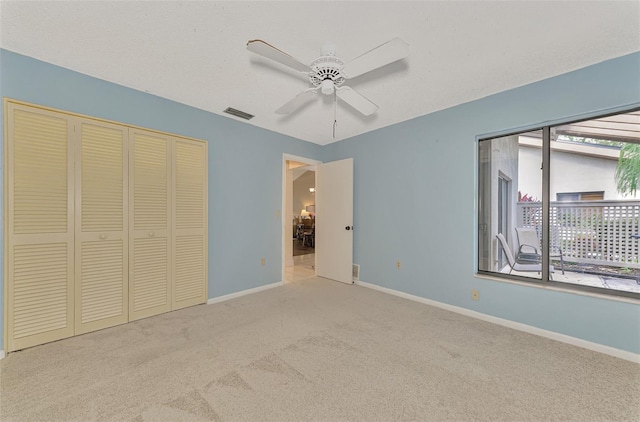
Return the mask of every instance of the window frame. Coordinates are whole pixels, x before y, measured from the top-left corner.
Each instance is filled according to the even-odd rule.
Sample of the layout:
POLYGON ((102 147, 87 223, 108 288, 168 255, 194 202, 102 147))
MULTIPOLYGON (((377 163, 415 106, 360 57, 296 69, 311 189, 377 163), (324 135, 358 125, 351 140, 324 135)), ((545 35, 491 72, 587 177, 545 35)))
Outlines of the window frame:
MULTIPOLYGON (((541 278, 532 278, 480 269, 480 226, 486 225, 485 221, 480 221, 480 206, 476 207, 475 217, 476 221, 475 234, 477 241, 474 248, 475 258, 476 275, 499 279, 503 281, 514 281, 523 282, 527 284, 548 287, 577 292, 598 294, 614 298, 629 298, 640 300, 640 293, 570 283, 550 279, 549 266, 551 262, 550 256, 549 227, 551 207, 550 189, 551 171, 551 133, 555 127, 604 118, 611 116, 636 112, 640 111, 640 107, 633 107, 587 117, 563 120, 554 120, 542 125, 533 125, 517 131, 507 131, 481 135, 476 138, 476 205, 487 200, 486 198, 481 198, 483 188, 480 174, 481 144, 486 141, 538 131, 542 132, 542 231, 541 235, 542 257, 542 271, 541 278)), ((640 144, 640 142, 623 141, 627 142, 640 144)))

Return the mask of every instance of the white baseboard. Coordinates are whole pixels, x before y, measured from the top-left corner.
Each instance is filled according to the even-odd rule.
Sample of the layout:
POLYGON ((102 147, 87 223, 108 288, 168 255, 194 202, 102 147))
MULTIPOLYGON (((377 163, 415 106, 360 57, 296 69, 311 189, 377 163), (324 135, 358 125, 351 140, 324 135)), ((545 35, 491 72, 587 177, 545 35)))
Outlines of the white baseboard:
POLYGON ((5 357, 5 353, 4 350, 0 350, 0 360, 4 358, 5 357))
POLYGON ((278 282, 262 286, 233 293, 213 298, 207 300, 207 304, 209 305, 221 302, 240 297, 246 295, 255 293, 272 288, 283 286, 285 282, 278 282))
POLYGON ((485 314, 464 308, 439 302, 392 289, 361 281, 356 281, 356 284, 365 287, 396 296, 440 308, 467 316, 496 324, 521 331, 580 347, 619 358, 636 363, 640 363, 640 354, 635 353, 592 342, 547 330, 501 318, 485 314))

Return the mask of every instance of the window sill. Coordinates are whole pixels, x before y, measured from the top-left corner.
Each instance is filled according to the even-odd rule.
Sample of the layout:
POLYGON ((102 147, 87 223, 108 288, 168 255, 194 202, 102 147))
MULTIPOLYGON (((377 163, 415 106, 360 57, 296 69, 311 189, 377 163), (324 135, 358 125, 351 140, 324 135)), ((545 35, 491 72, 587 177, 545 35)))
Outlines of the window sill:
POLYGON ((522 286, 554 291, 564 293, 575 294, 599 299, 603 299, 639 305, 640 303, 640 299, 630 297, 605 294, 595 292, 582 290, 577 287, 573 288, 569 286, 534 281, 530 282, 524 281, 482 273, 475 273, 473 278, 495 281, 522 286))

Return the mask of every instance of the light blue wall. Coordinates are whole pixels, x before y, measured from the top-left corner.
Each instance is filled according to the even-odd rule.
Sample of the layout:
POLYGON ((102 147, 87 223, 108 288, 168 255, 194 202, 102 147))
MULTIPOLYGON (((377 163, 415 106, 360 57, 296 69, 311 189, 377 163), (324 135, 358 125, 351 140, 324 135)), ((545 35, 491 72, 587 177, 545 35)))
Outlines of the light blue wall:
POLYGON ((281 281, 281 223, 275 212, 281 208, 281 162, 283 152, 325 161, 354 157, 354 262, 361 264, 361 279, 367 282, 640 354, 640 306, 633 304, 475 278, 475 227, 476 141, 479 136, 530 128, 574 117, 590 117, 602 112, 640 105, 640 52, 422 117, 323 147, 290 138, 236 121, 70 71, 0 49, 0 95, 11 98, 149 128, 207 140, 209 144, 209 298, 281 281), (480 302, 470 301, 471 289, 480 289, 480 302), (267 266, 260 267, 259 258, 266 257, 267 266), (402 270, 395 269, 395 261, 402 260, 402 270))
MULTIPOLYGON (((288 137, 240 122, 87 76, 4 50, 0 49, 0 96, 87 115, 196 138, 208 140, 209 166, 209 258, 208 292, 210 298, 281 281, 282 244, 281 219, 276 213, 282 206, 282 153, 317 159, 321 153, 321 146, 288 137), (266 258, 266 266, 260 266, 261 257, 266 258)), ((0 283, 0 341, 2 334, 3 279, 0 283)), ((0 198, 0 210, 4 211, 3 194, 0 198)), ((0 241, 0 256, 3 256, 3 245, 0 241)), ((0 179, 0 189, 4 189, 4 180, 0 179)))
POLYGON ((640 106, 640 52, 428 115, 326 146, 323 152, 326 161, 354 157, 354 262, 361 265, 360 280, 407 293, 640 354, 640 305, 476 278, 475 237, 476 150, 478 137, 489 134, 501 134, 577 117, 589 117, 604 112, 640 106), (471 289, 480 290, 480 301, 471 301, 471 289), (403 262, 400 271, 395 266, 396 260, 403 262))

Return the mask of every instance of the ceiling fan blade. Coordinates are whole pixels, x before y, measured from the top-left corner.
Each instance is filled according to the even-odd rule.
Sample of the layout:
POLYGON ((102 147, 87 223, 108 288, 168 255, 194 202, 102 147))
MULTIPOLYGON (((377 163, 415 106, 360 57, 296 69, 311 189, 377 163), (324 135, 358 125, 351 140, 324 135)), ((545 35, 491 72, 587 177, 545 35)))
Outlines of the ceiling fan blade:
POLYGON ((356 91, 351 88, 347 86, 343 86, 336 88, 336 93, 339 98, 364 115, 368 116, 376 112, 378 106, 366 98, 356 91))
POLYGON ((409 53, 409 44, 399 38, 395 38, 373 49, 346 63, 342 71, 347 79, 356 77, 373 70, 388 64, 407 57, 409 53))
POLYGON ((277 114, 288 114, 294 111, 313 98, 314 98, 319 88, 309 88, 300 93, 295 97, 286 103, 274 112, 277 114))
POLYGON ((285 65, 301 72, 309 72, 311 71, 310 67, 306 65, 284 52, 261 40, 251 40, 247 42, 247 49, 257 54, 285 65))

